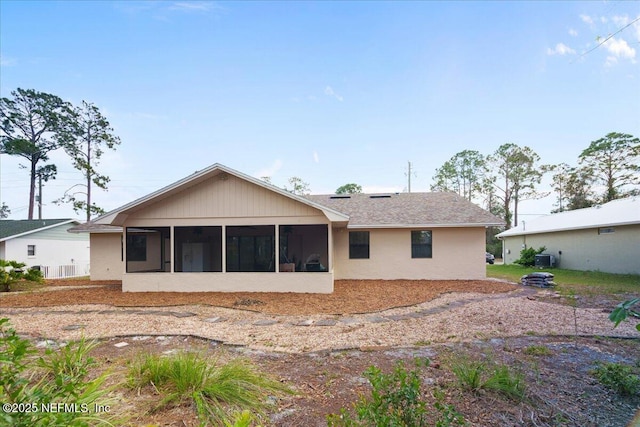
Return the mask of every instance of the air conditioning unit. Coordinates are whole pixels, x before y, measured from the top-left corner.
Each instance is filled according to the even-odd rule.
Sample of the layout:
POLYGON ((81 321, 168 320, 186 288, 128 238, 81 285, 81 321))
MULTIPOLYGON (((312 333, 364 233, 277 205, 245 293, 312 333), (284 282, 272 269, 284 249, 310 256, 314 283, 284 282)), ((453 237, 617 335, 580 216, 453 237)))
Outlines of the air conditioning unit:
POLYGON ((538 267, 542 268, 547 267, 554 267, 555 265, 555 258, 553 255, 547 254, 537 254, 535 257, 535 266, 538 267))

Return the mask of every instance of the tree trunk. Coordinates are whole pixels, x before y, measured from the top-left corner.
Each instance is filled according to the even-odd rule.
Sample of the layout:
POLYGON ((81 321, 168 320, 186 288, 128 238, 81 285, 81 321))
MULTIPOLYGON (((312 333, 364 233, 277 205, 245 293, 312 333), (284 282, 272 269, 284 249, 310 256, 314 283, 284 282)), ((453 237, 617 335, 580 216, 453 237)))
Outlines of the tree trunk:
POLYGON ((29 204, 28 211, 28 219, 31 220, 33 219, 34 210, 34 206, 36 181, 36 166, 37 160, 32 155, 31 159, 30 182, 29 204))

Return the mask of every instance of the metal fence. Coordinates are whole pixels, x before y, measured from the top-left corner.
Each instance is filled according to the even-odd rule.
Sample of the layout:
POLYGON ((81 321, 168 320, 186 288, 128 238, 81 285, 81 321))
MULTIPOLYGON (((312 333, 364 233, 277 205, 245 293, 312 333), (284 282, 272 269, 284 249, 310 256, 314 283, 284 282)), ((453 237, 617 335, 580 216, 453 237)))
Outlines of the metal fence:
POLYGON ((45 279, 59 279, 76 277, 89 276, 89 264, 87 263, 85 264, 71 264, 67 265, 47 266, 40 266, 42 272, 45 279))

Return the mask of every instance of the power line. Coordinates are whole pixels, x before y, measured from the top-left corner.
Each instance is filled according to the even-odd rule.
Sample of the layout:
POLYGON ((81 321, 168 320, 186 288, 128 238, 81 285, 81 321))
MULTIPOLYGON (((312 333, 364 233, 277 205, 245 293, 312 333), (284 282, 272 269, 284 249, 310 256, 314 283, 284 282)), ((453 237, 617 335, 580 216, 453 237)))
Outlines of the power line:
POLYGON ((598 48, 619 33, 635 23, 636 22, 640 21, 640 16, 638 16, 638 17, 623 27, 619 29, 615 32, 611 34, 606 38, 591 49, 583 53, 569 63, 572 63, 598 48))

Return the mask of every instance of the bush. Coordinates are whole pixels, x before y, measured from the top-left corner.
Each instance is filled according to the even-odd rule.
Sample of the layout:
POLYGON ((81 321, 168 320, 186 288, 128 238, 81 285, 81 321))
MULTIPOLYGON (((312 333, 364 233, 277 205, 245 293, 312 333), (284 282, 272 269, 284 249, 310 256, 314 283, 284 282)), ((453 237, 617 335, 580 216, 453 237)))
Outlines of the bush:
MULTIPOLYGON (((248 362, 237 359, 222 365, 198 353, 190 352, 183 352, 170 356, 148 355, 142 356, 129 367, 129 386, 134 387, 152 386, 163 396, 153 410, 184 404, 193 405, 199 418, 203 425, 212 424, 216 425, 233 423, 227 414, 248 410, 256 411, 259 416, 269 404, 266 396, 291 392, 288 387, 260 372, 248 362)), ((245 414, 235 421, 239 426, 248 419, 249 415, 245 414)))
POLYGON ((9 292, 12 284, 17 282, 22 279, 23 275, 22 269, 26 264, 15 261, 11 261, 0 259, 0 291, 5 292, 9 292))
POLYGON ((640 393, 640 378, 636 375, 631 367, 620 363, 601 363, 591 373, 604 385, 622 395, 632 395, 640 393))
MULTIPOLYGON (((417 362, 415 370, 408 371, 402 362, 398 362, 391 374, 384 374, 378 367, 371 366, 364 372, 364 376, 368 379, 372 387, 371 396, 367 398, 363 396, 354 405, 353 414, 343 407, 339 414, 330 414, 327 418, 328 426, 419 426, 434 425, 438 427, 443 427, 453 425, 464 425, 464 418, 456 411, 454 407, 443 403, 444 394, 435 390, 434 395, 436 402, 434 406, 436 413, 432 414, 425 401, 421 399, 421 382, 418 369, 421 364, 417 362), (435 424, 428 421, 433 417, 437 418, 435 424)), ((424 367, 430 363, 426 359, 424 367)))
POLYGON ((34 425, 55 427, 101 425, 113 425, 116 415, 109 410, 118 400, 107 396, 110 390, 102 386, 109 376, 104 373, 91 380, 87 379, 89 368, 94 367, 95 361, 86 355, 95 345, 82 340, 77 343, 71 343, 58 351, 47 350, 37 361, 37 366, 41 369, 30 372, 27 368, 31 362, 36 362, 34 355, 35 351, 27 340, 18 337, 14 329, 8 327, 8 319, 0 319, 0 402, 6 405, 0 413, 0 425, 9 425, 17 427, 25 427, 34 425))
POLYGON ((524 266, 530 267, 535 265, 535 256, 545 251, 546 247, 543 246, 537 249, 532 248, 528 248, 521 250, 519 259, 514 261, 514 263, 524 266))

